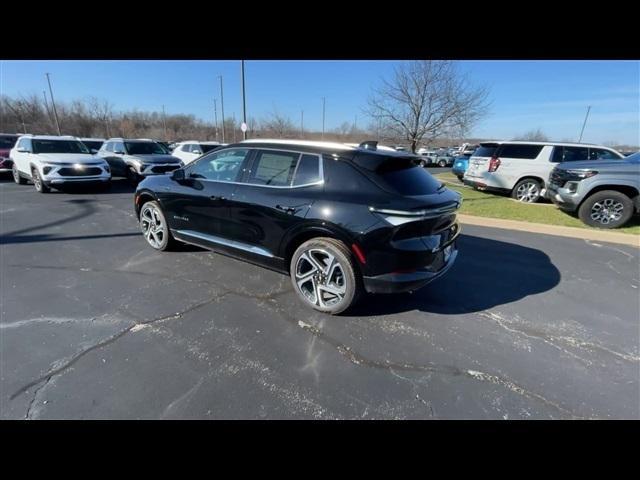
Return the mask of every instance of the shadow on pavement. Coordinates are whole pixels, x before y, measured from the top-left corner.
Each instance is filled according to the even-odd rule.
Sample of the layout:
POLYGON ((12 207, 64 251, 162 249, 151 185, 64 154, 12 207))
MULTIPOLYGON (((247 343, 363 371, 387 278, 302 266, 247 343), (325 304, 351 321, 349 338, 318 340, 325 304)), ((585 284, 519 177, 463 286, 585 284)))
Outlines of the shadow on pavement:
POLYGON ((496 306, 514 302, 530 295, 538 294, 552 289, 560 282, 561 274, 546 254, 539 250, 515 244, 462 234, 458 242, 459 252, 456 263, 446 275, 412 294, 382 295, 369 295, 348 312, 347 316, 370 316, 385 315, 417 310, 425 312, 441 314, 458 314, 482 311, 496 306))

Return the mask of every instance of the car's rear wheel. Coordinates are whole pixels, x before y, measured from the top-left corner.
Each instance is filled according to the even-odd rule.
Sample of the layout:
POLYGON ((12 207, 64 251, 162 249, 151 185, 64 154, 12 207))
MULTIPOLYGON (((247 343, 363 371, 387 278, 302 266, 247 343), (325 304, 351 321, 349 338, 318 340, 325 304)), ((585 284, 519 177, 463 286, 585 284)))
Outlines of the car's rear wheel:
POLYGON ((341 313, 354 304, 358 297, 361 289, 351 254, 343 242, 330 238, 314 238, 300 245, 291 258, 290 267, 291 280, 294 289, 303 302, 315 309, 324 313, 335 314, 341 313))
POLYGON ((540 182, 534 179, 523 179, 516 184, 513 189, 511 194, 513 198, 521 202, 528 203, 536 203, 540 199, 541 193, 541 186, 540 182))
POLYGON ((446 162, 445 160, 441 160, 438 162, 438 166, 441 167, 441 168, 446 166, 446 162))
POLYGON ((457 178, 461 181, 463 181, 463 175, 457 175, 457 178))
POLYGON ((39 192, 42 193, 48 193, 50 192, 50 188, 46 185, 40 176, 39 172, 36 168, 32 168, 32 177, 35 189, 39 192))
POLYGON ((623 226, 633 215, 633 203, 631 199, 622 193, 617 191, 605 191, 597 192, 589 197, 583 202, 578 211, 579 218, 586 224, 593 227, 610 229, 623 226))
POLYGON ((20 175, 16 165, 15 162, 12 167, 12 171, 14 182, 17 184, 23 185, 26 184, 26 179, 22 178, 20 175))
POLYGON ((139 220, 140 228, 148 244, 156 250, 164 251, 173 247, 176 243, 171 233, 165 216, 159 204, 154 201, 149 201, 142 206, 139 220))

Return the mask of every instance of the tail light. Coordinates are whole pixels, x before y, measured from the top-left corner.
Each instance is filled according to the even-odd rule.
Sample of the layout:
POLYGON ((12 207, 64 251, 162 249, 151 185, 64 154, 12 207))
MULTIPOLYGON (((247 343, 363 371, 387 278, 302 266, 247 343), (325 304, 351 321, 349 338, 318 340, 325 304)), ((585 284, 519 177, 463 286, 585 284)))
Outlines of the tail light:
POLYGON ((500 159, 499 158, 494 156, 494 157, 491 158, 489 163, 489 167, 488 171, 491 172, 495 172, 499 167, 501 163, 500 159))

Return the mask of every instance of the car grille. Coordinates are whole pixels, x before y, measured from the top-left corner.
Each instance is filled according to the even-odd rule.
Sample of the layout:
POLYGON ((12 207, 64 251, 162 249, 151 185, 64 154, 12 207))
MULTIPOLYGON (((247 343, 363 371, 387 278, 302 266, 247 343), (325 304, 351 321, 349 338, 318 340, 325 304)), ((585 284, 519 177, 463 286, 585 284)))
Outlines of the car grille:
POLYGON ((96 167, 80 168, 81 169, 71 168, 65 168, 67 167, 58 169, 58 174, 62 176, 91 176, 99 175, 103 172, 100 168, 96 167))
POLYGON ((164 166, 158 166, 152 167, 151 171, 154 173, 164 173, 175 170, 179 168, 179 165, 166 165, 164 166))

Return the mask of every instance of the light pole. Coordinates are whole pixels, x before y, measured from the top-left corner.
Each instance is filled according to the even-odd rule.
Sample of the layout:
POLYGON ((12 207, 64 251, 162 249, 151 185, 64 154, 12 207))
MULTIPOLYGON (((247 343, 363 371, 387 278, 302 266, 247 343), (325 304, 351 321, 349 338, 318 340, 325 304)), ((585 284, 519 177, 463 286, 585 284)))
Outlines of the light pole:
POLYGON ((245 79, 244 60, 242 60, 241 63, 241 69, 242 87, 242 91, 243 113, 243 124, 245 125, 245 129, 243 129, 243 140, 247 140, 246 121, 246 109, 245 86, 245 79))
POLYGON ((302 109, 301 111, 301 118, 300 131, 300 135, 302 139, 304 134, 303 125, 304 112, 302 109))
POLYGON ((222 143, 225 143, 225 121, 224 110, 223 89, 223 84, 222 75, 218 76, 218 77, 220 81, 220 86, 221 104, 222 126, 222 143))
POLYGON ((578 142, 580 143, 582 138, 583 134, 586 124, 590 110, 591 107, 589 105, 588 107, 585 118, 580 135, 578 142))
POLYGON ((163 119, 164 138, 165 141, 167 141, 167 135, 166 122, 165 107, 166 106, 162 105, 163 119))
POLYGON ((325 125, 325 97, 322 97, 323 104, 322 115, 322 137, 320 138, 324 139, 325 125))
POLYGON ((50 73, 46 73, 46 75, 50 91, 50 94, 52 102, 53 109, 57 127, 58 135, 61 136, 61 132, 56 108, 51 84, 50 77, 49 78, 50 73))
POLYGON ((48 102, 47 100, 46 93, 43 89, 43 97, 46 111, 49 122, 51 122, 51 114, 49 110, 48 102))
POLYGON ((216 100, 214 97, 214 112, 215 130, 215 136, 216 142, 218 139, 218 126, 217 111, 217 107, 216 100))

